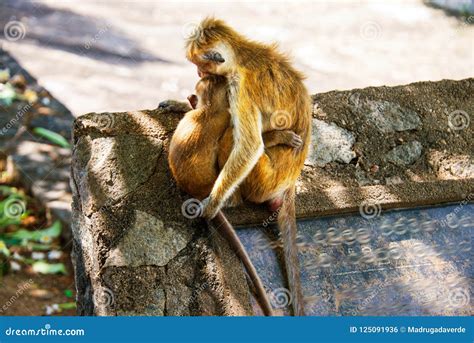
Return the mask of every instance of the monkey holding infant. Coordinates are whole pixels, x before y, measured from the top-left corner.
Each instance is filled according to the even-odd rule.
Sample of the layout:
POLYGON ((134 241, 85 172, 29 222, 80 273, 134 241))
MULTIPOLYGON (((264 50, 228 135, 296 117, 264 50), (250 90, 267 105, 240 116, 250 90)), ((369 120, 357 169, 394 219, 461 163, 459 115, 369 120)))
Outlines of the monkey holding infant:
POLYGON ((226 204, 238 204, 243 199, 259 203, 268 202, 271 210, 278 210, 278 225, 282 238, 288 282, 292 296, 294 315, 304 315, 304 306, 296 241, 295 194, 295 182, 301 171, 309 148, 311 115, 310 97, 302 82, 303 76, 292 67, 287 58, 274 47, 248 40, 219 19, 207 18, 200 23, 197 33, 187 41, 187 58, 195 64, 202 79, 196 84, 196 94, 188 98, 193 109, 186 113, 178 125, 170 143, 169 156, 170 169, 179 187, 196 198, 203 200, 205 218, 215 220, 244 264, 256 288, 258 297, 266 315, 273 314, 261 281, 235 232, 220 210, 226 204))

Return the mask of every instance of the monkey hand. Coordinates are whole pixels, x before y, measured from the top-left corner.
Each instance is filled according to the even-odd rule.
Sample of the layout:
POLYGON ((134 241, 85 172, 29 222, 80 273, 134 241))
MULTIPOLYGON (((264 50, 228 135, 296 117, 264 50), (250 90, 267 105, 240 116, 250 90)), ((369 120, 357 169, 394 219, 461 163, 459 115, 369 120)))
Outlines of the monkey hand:
POLYGON ((167 100, 159 103, 157 109, 162 111, 180 113, 180 114, 185 113, 193 109, 191 107, 188 103, 174 100, 167 100))
POLYGON ((293 148, 296 149, 301 149, 303 145, 303 141, 300 135, 297 134, 292 131, 288 130, 289 132, 288 145, 293 148))
POLYGON ((214 200, 215 199, 210 196, 209 196, 202 201, 203 210, 202 215, 203 217, 209 220, 214 218, 217 214, 220 209, 219 203, 214 200))

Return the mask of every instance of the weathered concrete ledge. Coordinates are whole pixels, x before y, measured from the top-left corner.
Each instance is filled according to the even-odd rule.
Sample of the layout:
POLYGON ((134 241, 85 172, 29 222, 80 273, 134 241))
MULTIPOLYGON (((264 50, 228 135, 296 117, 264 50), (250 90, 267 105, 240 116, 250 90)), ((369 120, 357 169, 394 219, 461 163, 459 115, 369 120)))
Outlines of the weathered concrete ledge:
MULTIPOLYGON (((219 236, 209 231, 201 219, 190 220, 192 213, 182 212, 182 206, 189 197, 178 190, 171 178, 166 159, 169 138, 180 118, 180 114, 154 110, 136 112, 88 114, 77 119, 74 126, 74 146, 72 164, 74 259, 80 315, 253 315, 249 290, 241 265, 219 236)), ((473 133, 471 121, 474 110, 474 78, 460 81, 423 82, 397 87, 380 87, 349 91, 335 91, 314 96, 313 131, 314 146, 298 184, 297 208, 299 218, 352 211, 373 206, 383 208, 406 207, 466 200, 474 192, 473 133)), ((247 205, 225 211, 235 225, 264 223, 271 215, 263 207, 247 205)))
POLYGON ((177 120, 177 116, 151 111, 94 115, 86 115, 75 121, 72 166, 73 212, 72 228, 74 237, 73 259, 75 266, 78 307, 78 314, 86 315, 252 315, 248 286, 238 260, 220 237, 207 230, 202 220, 193 221, 182 215, 181 206, 188 197, 177 190, 172 181, 168 169, 166 155, 167 138, 177 120))

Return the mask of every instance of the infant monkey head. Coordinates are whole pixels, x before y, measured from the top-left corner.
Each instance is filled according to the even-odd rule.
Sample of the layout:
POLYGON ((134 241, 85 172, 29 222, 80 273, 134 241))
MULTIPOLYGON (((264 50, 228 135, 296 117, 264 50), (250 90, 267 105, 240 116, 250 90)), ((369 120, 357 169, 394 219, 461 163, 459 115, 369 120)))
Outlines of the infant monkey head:
POLYGON ((225 77, 216 75, 207 75, 198 81, 195 88, 196 94, 192 94, 188 96, 188 100, 192 108, 194 109, 206 107, 223 108, 228 108, 227 91, 227 82, 225 77))

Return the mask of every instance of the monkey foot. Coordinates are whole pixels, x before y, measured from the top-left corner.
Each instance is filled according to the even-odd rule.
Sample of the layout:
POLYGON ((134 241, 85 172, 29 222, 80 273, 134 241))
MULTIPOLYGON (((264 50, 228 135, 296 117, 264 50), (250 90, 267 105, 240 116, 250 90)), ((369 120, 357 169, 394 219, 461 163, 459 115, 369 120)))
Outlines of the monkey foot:
POLYGON ((282 206, 283 202, 283 198, 276 198, 269 201, 268 202, 268 207, 271 212, 276 212, 282 206))

